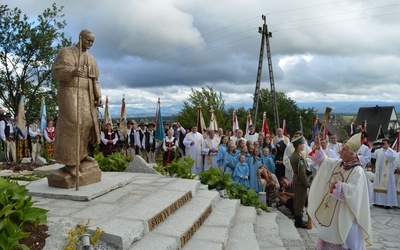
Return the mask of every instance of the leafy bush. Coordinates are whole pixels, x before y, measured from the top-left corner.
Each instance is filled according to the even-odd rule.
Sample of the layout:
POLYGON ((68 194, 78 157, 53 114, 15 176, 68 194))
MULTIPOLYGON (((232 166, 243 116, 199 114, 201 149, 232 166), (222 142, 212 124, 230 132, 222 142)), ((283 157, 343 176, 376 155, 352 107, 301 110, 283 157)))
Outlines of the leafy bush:
POLYGON ((202 184, 208 185, 208 188, 211 189, 221 190, 226 189, 230 199, 240 199, 242 204, 246 206, 252 206, 256 208, 260 208, 265 211, 269 212, 267 205, 260 205, 259 203, 260 199, 258 193, 253 189, 248 189, 241 184, 232 180, 231 173, 227 172, 223 172, 218 168, 211 168, 207 171, 204 171, 199 173, 200 180, 202 184))
POLYGON ((157 164, 157 166, 152 168, 154 169, 154 170, 163 175, 166 175, 167 174, 166 169, 164 166, 157 164))
POLYGON ((104 171, 108 171, 123 172, 126 168, 131 160, 132 160, 131 157, 125 156, 118 152, 116 152, 111 155, 107 157, 106 157, 101 153, 95 155, 95 159, 98 163, 101 170, 104 171))
POLYGON ((227 191, 228 194, 230 199, 240 199, 242 204, 246 206, 252 206, 258 208, 260 199, 258 193, 253 189, 248 189, 240 183, 236 182, 234 186, 233 184, 227 191))
POLYGON ((192 168, 195 161, 190 157, 181 157, 183 158, 176 159, 166 166, 167 171, 170 176, 174 176, 185 179, 194 179, 195 175, 192 174, 192 168))
POLYGON ((199 175, 201 183, 208 185, 208 189, 212 189, 216 188, 218 190, 229 189, 234 183, 234 182, 231 177, 231 173, 226 172, 224 173, 218 168, 210 168, 208 171, 204 171, 199 173, 199 175))
POLYGON ((28 249, 26 245, 20 244, 18 241, 23 238, 27 237, 31 233, 23 232, 23 227, 26 222, 31 222, 35 225, 45 224, 47 222, 47 218, 46 214, 49 210, 33 207, 32 196, 27 196, 28 191, 25 186, 20 186, 17 182, 4 179, 0 177, 0 249, 8 250, 9 249, 28 249))

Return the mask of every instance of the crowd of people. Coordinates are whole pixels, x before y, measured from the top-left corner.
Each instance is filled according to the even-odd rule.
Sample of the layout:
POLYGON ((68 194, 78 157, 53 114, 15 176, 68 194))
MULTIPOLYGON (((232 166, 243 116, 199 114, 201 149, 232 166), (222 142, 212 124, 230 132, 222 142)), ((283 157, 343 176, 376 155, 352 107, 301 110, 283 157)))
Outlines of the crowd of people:
POLYGON ((19 162, 24 158, 31 158, 31 161, 35 162, 38 156, 42 155, 52 159, 53 157, 53 152, 55 137, 55 126, 52 124, 56 123, 51 119, 47 120, 47 125, 42 131, 39 126, 40 116, 34 116, 31 124, 25 126, 21 129, 16 126, 18 118, 16 115, 13 120, 10 112, 4 113, 4 109, 0 109, 0 137, 2 141, 2 150, 6 162, 19 162))
MULTIPOLYGON (((125 132, 118 126, 107 123, 101 130, 100 150, 106 157, 118 151, 132 157, 139 155, 149 163, 155 163, 157 150, 162 151, 163 165, 165 166, 180 157, 190 157, 194 159, 192 173, 198 174, 211 168, 218 168, 222 171, 231 173, 232 179, 248 188, 252 188, 258 192, 266 192, 268 205, 277 207, 285 206, 293 213, 296 227, 305 228, 306 224, 302 219, 306 206, 311 218, 317 226, 320 238, 319 249, 323 249, 330 244, 345 246, 360 246, 348 239, 349 234, 364 238, 360 241, 361 247, 370 244, 370 233, 369 208, 373 205, 387 209, 399 206, 400 180, 400 154, 391 148, 389 139, 383 139, 381 143, 370 146, 365 141, 366 133, 360 129, 347 141, 339 142, 337 136, 333 134, 326 138, 319 132, 309 146, 301 131, 297 131, 292 138, 285 136, 282 129, 277 129, 276 135, 255 131, 255 127, 250 125, 246 135, 240 129, 232 133, 221 128, 217 130, 206 130, 200 134, 196 125, 187 130, 178 121, 164 124, 165 137, 161 143, 155 139, 155 123, 138 123, 133 120, 127 123, 125 132), (330 229, 339 225, 332 223, 332 219, 347 220, 346 231, 338 235, 332 235, 330 229), (374 173, 367 171, 374 164, 374 173), (338 213, 337 206, 343 211, 338 213)), ((47 126, 42 132, 39 125, 40 117, 35 116, 31 124, 27 125, 24 132, 16 126, 17 117, 12 118, 11 113, 5 113, 0 111, 0 135, 6 161, 15 162, 30 156, 34 161, 43 150, 51 158, 56 129, 55 121, 48 119, 47 126)))

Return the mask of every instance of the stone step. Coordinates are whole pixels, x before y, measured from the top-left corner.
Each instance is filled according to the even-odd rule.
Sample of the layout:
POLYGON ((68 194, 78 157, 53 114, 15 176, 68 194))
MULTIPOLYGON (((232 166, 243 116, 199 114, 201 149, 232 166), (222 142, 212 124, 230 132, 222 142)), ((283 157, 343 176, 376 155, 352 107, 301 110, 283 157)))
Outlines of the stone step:
POLYGON ((150 249, 154 250, 159 249, 181 249, 191 238, 207 218, 213 211, 213 207, 215 207, 216 203, 220 198, 218 192, 202 190, 198 190, 195 196, 166 220, 160 224, 150 232, 140 239, 140 241, 134 242, 129 249, 150 249))
MULTIPOLYGON (((112 219, 105 217, 104 219, 93 224, 92 229, 98 226, 105 230, 106 233, 101 238, 106 242, 117 246, 121 249, 128 249, 132 242, 138 241, 174 213, 191 200, 196 192, 199 185, 198 181, 180 179, 176 178, 162 178, 155 182, 146 183, 146 180, 140 184, 145 185, 138 188, 134 188, 130 190, 130 184, 122 189, 129 190, 129 192, 125 197, 129 202, 120 205, 120 208, 112 213, 112 219)), ((139 184, 135 179, 132 183, 132 187, 139 184)), ((104 201, 108 198, 101 197, 104 201)), ((153 178, 149 178, 151 181, 153 178)))
POLYGON ((184 250, 198 250, 196 249, 220 250, 225 249, 227 242, 230 228, 232 227, 234 222, 235 216, 240 204, 240 200, 220 199, 217 203, 211 215, 207 219, 202 226, 191 239, 188 244, 183 247, 184 250))
MULTIPOLYGON (((111 190, 101 195, 93 195, 98 193, 100 188, 94 184, 83 187, 78 191, 71 189, 59 189, 66 193, 49 196, 48 191, 49 187, 45 188, 32 182, 27 186, 37 203, 35 205, 49 210, 48 215, 48 221, 52 223, 62 223, 62 218, 69 218, 68 225, 70 228, 80 222, 86 223, 90 218, 90 229, 92 230, 99 227, 105 230, 102 240, 121 249, 128 249, 132 242, 139 240, 156 226, 172 214, 178 210, 195 195, 200 184, 199 181, 174 178, 169 178, 161 175, 128 173, 103 173, 104 177, 107 176, 115 181, 115 185, 120 187, 111 190), (67 193, 69 196, 83 196, 94 197, 91 199, 80 199, 66 200, 67 193), (120 179, 124 185, 118 185, 120 179), (129 183, 125 182, 129 179, 129 183)), ((63 231, 49 232, 50 236, 46 241, 46 249, 60 249, 57 245, 53 245, 51 242, 65 241, 67 234, 67 230, 63 231)), ((101 183, 102 183, 108 178, 104 178, 101 183)))
POLYGON ((272 212, 266 213, 268 212, 263 212, 257 216, 255 227, 256 236, 259 244, 260 249, 271 249, 282 250, 286 249, 280 237, 280 232, 279 227, 276 221, 277 213, 272 212))
MULTIPOLYGON (((294 220, 287 218, 289 217, 278 210, 274 209, 271 213, 276 213, 276 223, 278 224, 279 230, 279 236, 284 244, 285 248, 288 249, 306 249, 305 245, 304 247, 304 242, 301 237, 299 233, 297 228, 294 225, 294 220)), ((298 229, 301 230, 307 230, 305 229, 298 229)))
POLYGON ((233 226, 229 232, 229 237, 227 242, 226 249, 233 250, 240 250, 247 249, 256 250, 260 249, 256 236, 255 231, 255 227, 254 227, 256 220, 256 211, 254 207, 243 206, 241 205, 237 211, 233 226))

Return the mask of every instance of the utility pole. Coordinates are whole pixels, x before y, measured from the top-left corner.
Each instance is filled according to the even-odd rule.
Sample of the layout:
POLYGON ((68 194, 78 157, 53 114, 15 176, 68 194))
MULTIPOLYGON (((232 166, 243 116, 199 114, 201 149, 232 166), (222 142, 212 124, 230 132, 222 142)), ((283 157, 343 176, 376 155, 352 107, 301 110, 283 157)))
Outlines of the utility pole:
POLYGON ((268 64, 271 92, 273 99, 273 106, 274 116, 275 130, 280 127, 279 121, 279 117, 277 103, 273 72, 271 54, 270 47, 269 38, 272 37, 272 33, 268 32, 268 28, 266 22, 266 16, 262 15, 262 18, 264 22, 263 27, 259 27, 259 33, 262 34, 260 50, 258 69, 257 74, 255 91, 254 98, 253 106, 254 118, 254 124, 256 124, 258 110, 260 89, 261 77, 263 61, 264 51, 264 47, 266 44, 267 52, 268 64))

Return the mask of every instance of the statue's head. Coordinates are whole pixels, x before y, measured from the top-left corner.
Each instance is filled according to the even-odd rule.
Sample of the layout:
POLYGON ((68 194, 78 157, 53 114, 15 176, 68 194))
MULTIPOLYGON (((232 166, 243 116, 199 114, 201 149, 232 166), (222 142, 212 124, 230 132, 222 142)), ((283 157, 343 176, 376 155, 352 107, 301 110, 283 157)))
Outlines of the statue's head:
POLYGON ((89 50, 92 45, 93 45, 95 38, 94 34, 90 31, 85 29, 81 31, 79 37, 80 35, 80 40, 83 52, 84 51, 89 50))

